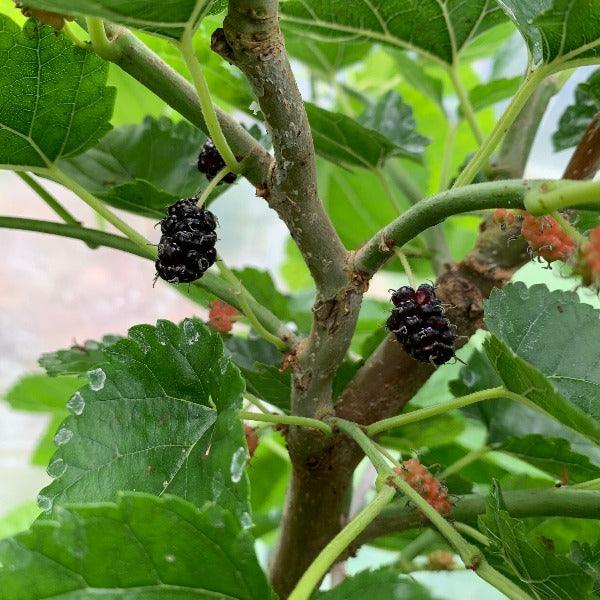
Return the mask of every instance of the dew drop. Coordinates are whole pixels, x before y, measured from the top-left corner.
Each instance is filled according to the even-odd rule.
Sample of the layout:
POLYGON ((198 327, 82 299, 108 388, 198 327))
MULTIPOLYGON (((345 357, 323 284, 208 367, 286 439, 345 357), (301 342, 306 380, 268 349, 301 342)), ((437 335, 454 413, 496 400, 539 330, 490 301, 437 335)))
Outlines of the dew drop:
POLYGON ((478 374, 474 371, 470 369, 465 369, 462 375, 463 381, 466 386, 470 388, 474 387, 480 378, 478 374))
POLYGON ((64 444, 68 443, 73 436, 73 431, 65 428, 61 428, 54 437, 54 443, 58 446, 64 445, 64 444))
POLYGON ((67 408, 75 415, 81 415, 85 407, 85 401, 83 397, 78 390, 70 399, 67 403, 67 408))
POLYGON ((42 494, 39 494, 37 498, 37 502, 38 506, 43 512, 47 512, 51 510, 52 508, 53 502, 52 498, 49 497, 42 494))
POLYGON ((184 334, 185 339, 187 344, 191 346, 198 342, 200 337, 198 332, 192 320, 186 319, 183 324, 184 334))
POLYGON ((51 477, 56 479, 63 475, 67 468, 66 464, 62 458, 56 458, 50 462, 47 468, 47 474, 51 477))
POLYGON ((243 512, 240 519, 243 529, 248 529, 253 527, 254 523, 253 524, 252 518, 248 512, 243 512))
POLYGON ((98 369, 91 370, 87 372, 87 376, 90 386, 93 391, 98 391, 103 389, 106 379, 106 373, 100 368, 96 368, 98 369))
POLYGON ((231 466, 230 465, 231 480, 233 483, 237 483, 241 480, 244 466, 248 456, 245 448, 241 447, 235 451, 232 457, 231 466))
POLYGON ((168 563, 173 563, 176 561, 176 557, 175 556, 171 554, 168 554, 164 556, 164 560, 168 563))

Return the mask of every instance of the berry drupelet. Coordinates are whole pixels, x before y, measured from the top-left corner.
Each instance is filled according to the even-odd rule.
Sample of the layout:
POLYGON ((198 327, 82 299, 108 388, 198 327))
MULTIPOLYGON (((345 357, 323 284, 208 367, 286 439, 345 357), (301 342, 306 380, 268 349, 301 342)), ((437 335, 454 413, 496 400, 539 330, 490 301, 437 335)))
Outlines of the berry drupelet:
MULTIPOLYGON (((208 139, 203 146, 198 157, 197 167, 200 172, 206 175, 206 178, 210 181, 227 165, 218 151, 212 140, 208 139)), ((236 175, 230 172, 225 175, 219 184, 222 182, 229 183, 234 183, 236 179, 236 175)))
POLYGON ((201 277, 208 268, 214 264, 217 256, 215 245, 217 238, 215 231, 217 223, 213 213, 196 205, 197 198, 185 199, 175 203, 168 208, 167 215, 161 222, 162 235, 158 247, 158 258, 155 264, 158 276, 168 282, 173 283, 182 283, 191 282, 201 277))
POLYGON ((387 329, 394 334, 404 348, 414 359, 425 362, 429 362, 437 366, 444 364, 454 356, 454 347, 455 337, 449 320, 444 317, 444 310, 440 300, 436 298, 434 287, 428 284, 422 284, 416 290, 408 286, 403 286, 393 292, 391 297, 394 307, 390 316, 387 321, 387 329))

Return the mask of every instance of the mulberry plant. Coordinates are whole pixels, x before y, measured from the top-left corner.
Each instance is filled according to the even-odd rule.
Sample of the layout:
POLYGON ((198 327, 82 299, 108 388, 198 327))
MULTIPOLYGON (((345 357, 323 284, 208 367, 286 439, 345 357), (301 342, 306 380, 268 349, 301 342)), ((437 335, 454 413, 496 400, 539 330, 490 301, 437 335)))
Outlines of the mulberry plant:
POLYGON ((434 599, 444 594, 430 570, 441 570, 459 598, 505 597, 512 600, 597 598, 600 546, 600 301, 600 182, 594 179, 600 164, 600 3, 596 0, 423 0, 171 0, 161 3, 106 0, 23 0, 0 7, 0 164, 10 188, 0 224, 4 235, 2 341, 3 427, 16 432, 22 449, 35 445, 26 477, 0 464, 0 599, 13 600, 227 598, 233 600, 357 600, 365 597, 434 599), (55 335, 78 340, 82 331, 64 331, 54 313, 68 303, 70 285, 88 296, 67 309, 112 333, 57 350, 46 347, 33 374, 9 371, 55 335), (116 314, 96 318, 96 305, 117 306, 115 286, 161 313, 156 324, 140 323, 123 332, 116 314), (80 246, 57 272, 29 232, 45 233, 80 246), (13 411, 43 412, 47 429, 38 441, 13 411), (99 248, 93 272, 105 269, 107 286, 88 287, 90 253, 99 248), (105 252, 130 254, 143 277, 133 277, 131 263, 103 263, 105 252), (38 276, 66 294, 39 302, 38 276), (36 506, 17 483, 40 476, 36 506), (46 206, 24 206, 23 184, 46 206), (14 298, 21 287, 30 299, 25 310, 14 298), (162 296, 177 291, 178 313, 162 296))

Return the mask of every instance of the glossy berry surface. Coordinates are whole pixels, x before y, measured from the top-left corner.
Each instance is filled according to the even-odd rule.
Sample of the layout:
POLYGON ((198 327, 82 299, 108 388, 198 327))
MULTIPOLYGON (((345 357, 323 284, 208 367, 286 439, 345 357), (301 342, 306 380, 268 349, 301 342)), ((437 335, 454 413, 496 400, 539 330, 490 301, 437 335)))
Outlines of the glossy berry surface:
POLYGON ((431 363, 437 366, 446 363, 454 356, 454 347, 455 337, 449 320, 444 317, 444 310, 441 302, 437 299, 434 286, 427 284, 422 284, 415 291, 412 287, 404 286, 393 292, 391 297, 394 307, 390 316, 387 321, 387 329, 392 332, 410 355, 417 360, 431 363))
POLYGON ((208 268, 214 264, 217 256, 215 245, 217 238, 215 231, 217 222, 213 214, 208 210, 198 207, 196 198, 177 201, 167 209, 167 215, 161 222, 161 230, 162 234, 158 247, 158 257, 155 263, 158 276, 168 282, 173 283, 182 283, 191 282, 201 277, 208 268))
MULTIPOLYGON (((198 157, 197 167, 200 172, 206 175, 207 179, 210 181, 226 166, 225 162, 211 139, 208 139, 203 146, 198 157)), ((236 179, 236 175, 233 173, 229 173, 219 182, 234 183, 236 179)))

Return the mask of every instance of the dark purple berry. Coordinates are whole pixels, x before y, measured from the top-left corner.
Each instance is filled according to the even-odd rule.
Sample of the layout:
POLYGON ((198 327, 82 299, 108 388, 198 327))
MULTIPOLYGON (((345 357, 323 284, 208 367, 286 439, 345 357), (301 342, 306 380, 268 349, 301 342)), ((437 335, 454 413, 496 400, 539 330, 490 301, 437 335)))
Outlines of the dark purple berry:
POLYGON ((402 287, 392 293, 392 301, 395 307, 387 321, 387 329, 395 334, 396 338, 414 359, 438 366, 444 364, 454 356, 454 350, 455 336, 451 324, 448 319, 444 317, 444 310, 442 304, 436 297, 435 288, 429 284, 422 284, 416 290, 407 286, 402 287))
POLYGON ((197 198, 177 201, 167 209, 167 215, 161 223, 162 234, 158 247, 158 258, 156 262, 156 268, 158 276, 171 283, 183 283, 195 281, 215 262, 217 255, 215 245, 217 238, 215 231, 216 219, 213 214, 209 211, 197 206, 197 198))
MULTIPOLYGON (((210 181, 226 166, 225 162, 215 146, 212 140, 208 139, 203 146, 198 157, 197 167, 200 172, 206 175, 206 178, 210 181)), ((236 179, 236 175, 233 173, 229 173, 219 182, 234 183, 236 179)))
POLYGON ((391 296, 391 300, 394 305, 398 306, 402 303, 408 300, 414 301, 414 296, 415 292, 413 288, 408 286, 403 286, 393 292, 391 296))

